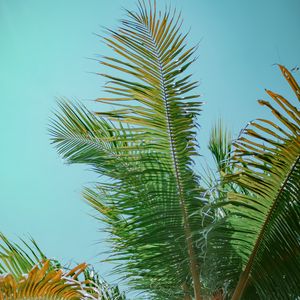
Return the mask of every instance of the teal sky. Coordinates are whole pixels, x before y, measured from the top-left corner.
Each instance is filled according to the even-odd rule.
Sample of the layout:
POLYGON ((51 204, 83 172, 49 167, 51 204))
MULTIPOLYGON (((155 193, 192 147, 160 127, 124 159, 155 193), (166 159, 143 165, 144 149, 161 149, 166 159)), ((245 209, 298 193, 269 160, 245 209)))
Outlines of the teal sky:
MULTIPOLYGON (((0 231, 14 239, 18 236, 32 235, 49 256, 63 260, 83 261, 94 263, 99 260, 98 254, 108 248, 100 241, 105 237, 98 223, 90 216, 92 212, 82 200, 81 193, 82 187, 96 180, 95 175, 85 166, 67 166, 60 158, 50 143, 47 129, 52 112, 56 107, 56 98, 62 96, 83 101, 87 106, 91 105, 91 100, 101 96, 102 79, 93 73, 103 72, 103 68, 94 60, 87 59, 107 54, 108 50, 94 33, 101 33, 101 26, 116 27, 120 18, 124 15, 123 7, 130 9, 135 7, 136 0, 50 0, 0 0, 0 127, 1 137, 0 202, 1 206, 0 231)), ((264 87, 290 96, 288 88, 274 63, 280 63, 291 69, 300 63, 300 20, 299 16, 300 4, 299 0, 254 0, 250 1, 230 0, 176 0, 165 2, 183 11, 184 29, 190 29, 189 45, 199 42, 198 59, 193 67, 194 78, 200 82, 198 90, 206 104, 200 120, 202 128, 199 134, 199 141, 204 155, 211 125, 220 115, 236 135, 251 119, 267 116, 265 110, 258 105, 256 99, 265 98, 264 87)), ((110 268, 104 264, 97 264, 97 268, 104 276, 110 268)), ((300 80, 300 72, 293 74, 300 80)))

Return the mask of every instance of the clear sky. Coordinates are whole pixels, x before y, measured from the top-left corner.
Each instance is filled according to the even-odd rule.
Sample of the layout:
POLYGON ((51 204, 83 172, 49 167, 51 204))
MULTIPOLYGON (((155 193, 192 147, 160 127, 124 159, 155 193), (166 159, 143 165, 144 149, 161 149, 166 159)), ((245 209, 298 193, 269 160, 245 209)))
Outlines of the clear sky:
MULTIPOLYGON (((94 33, 101 33, 101 26, 115 27, 124 13, 122 6, 131 9, 135 7, 136 0, 0 0, 0 132, 1 136, 0 199, 0 231, 14 239, 18 236, 32 235, 49 256, 64 260, 95 262, 99 259, 98 253, 108 248, 102 243, 98 243, 104 236, 99 224, 89 215, 93 213, 82 200, 81 189, 97 178, 84 166, 67 166, 59 157, 50 142, 47 129, 52 112, 56 107, 55 98, 63 96, 72 99, 80 99, 89 107, 91 100, 101 96, 102 78, 92 73, 104 71, 96 61, 88 59, 107 54, 107 48, 94 33)), ((265 97, 264 87, 289 95, 287 86, 274 63, 280 63, 290 68, 300 64, 300 16, 300 0, 254 0, 250 1, 230 0, 175 0, 166 2, 182 10, 185 29, 190 29, 189 45, 200 42, 198 53, 199 57, 193 67, 194 76, 200 83, 198 90, 206 104, 200 120, 202 128, 199 134, 199 141, 204 155, 210 126, 221 116, 236 135, 249 120, 267 115, 255 100, 265 97)), ((104 276, 109 268, 106 264, 97 264, 97 268, 104 276)), ((294 75, 300 79, 300 72, 294 75)))

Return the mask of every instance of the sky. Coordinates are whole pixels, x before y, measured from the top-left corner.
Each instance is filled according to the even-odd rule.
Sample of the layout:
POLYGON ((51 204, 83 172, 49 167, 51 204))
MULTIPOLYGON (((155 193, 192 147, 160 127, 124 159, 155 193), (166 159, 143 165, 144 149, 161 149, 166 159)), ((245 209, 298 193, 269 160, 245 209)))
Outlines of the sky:
MULTIPOLYGON (((107 276, 112 266, 98 262, 106 256, 99 253, 109 250, 109 246, 103 242, 105 235, 100 223, 94 219, 92 210, 84 203, 81 193, 82 189, 98 179, 87 166, 66 165, 51 144, 48 130, 53 111, 57 108, 56 101, 59 96, 81 101, 86 105, 95 107, 92 101, 102 95, 103 80, 94 73, 103 72, 103 67, 97 63, 96 59, 111 52, 96 34, 102 34, 102 27, 115 28, 125 13, 123 8, 134 9, 137 1, 122 0, 0 0, 0 132, 1 136, 0 201, 0 231, 13 240, 31 235, 49 257, 54 257, 63 261, 94 263, 98 271, 111 281, 115 278, 107 276)), ((290 69, 300 64, 299 14, 300 4, 299 0, 254 0, 250 1, 230 0, 174 0, 170 1, 158 1, 160 6, 166 3, 182 11, 184 21, 183 30, 189 30, 188 42, 191 46, 199 42, 198 59, 191 68, 195 79, 199 81, 198 91, 201 95, 200 101, 205 102, 200 120, 201 128, 198 139, 201 147, 201 154, 207 155, 206 147, 211 126, 220 116, 236 136, 249 120, 268 115, 267 111, 257 104, 257 99, 266 98, 265 88, 290 96, 290 92, 275 63, 280 63, 290 69)), ((300 79, 300 72, 294 72, 295 77, 300 79)), ((96 110, 101 110, 99 103, 96 110)))

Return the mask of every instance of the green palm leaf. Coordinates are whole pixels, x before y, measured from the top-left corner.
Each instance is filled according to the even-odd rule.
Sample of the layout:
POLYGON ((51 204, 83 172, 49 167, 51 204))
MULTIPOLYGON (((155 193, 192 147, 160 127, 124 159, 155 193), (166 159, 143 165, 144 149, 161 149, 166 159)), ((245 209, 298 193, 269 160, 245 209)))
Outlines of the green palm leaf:
MULTIPOLYGON (((228 294, 232 294, 232 299, 296 299, 300 294, 300 222, 300 110, 283 97, 270 91, 266 91, 281 108, 275 107, 267 101, 259 100, 260 104, 268 107, 276 118, 276 122, 260 119, 249 126, 235 144, 235 156, 233 161, 236 174, 228 176, 228 180, 235 183, 247 192, 234 192, 228 193, 228 200, 223 208, 230 214, 217 224, 210 237, 210 251, 215 252, 214 259, 210 261, 212 270, 216 270, 215 277, 216 287, 228 285, 228 294), (241 276, 237 271, 242 268, 241 276)), ((282 73, 300 100, 300 88, 288 70, 280 66, 282 73)))
POLYGON ((104 57, 102 64, 113 69, 112 75, 102 74, 108 81, 105 89, 112 97, 100 98, 96 101, 116 105, 114 110, 96 113, 102 118, 96 118, 84 108, 64 102, 52 127, 53 140, 56 144, 60 153, 71 163, 89 163, 99 173, 112 179, 97 185, 95 190, 86 190, 85 195, 88 202, 102 214, 102 218, 108 223, 108 230, 112 235, 111 240, 114 246, 114 255, 112 259, 120 261, 116 270, 123 273, 137 289, 145 290, 157 297, 174 299, 181 298, 185 292, 189 298, 193 295, 200 300, 200 279, 199 272, 201 256, 200 251, 195 244, 201 219, 200 214, 193 213, 203 206, 198 180, 193 170, 193 156, 197 154, 195 136, 196 118, 200 110, 201 103, 192 100, 199 96, 192 92, 198 83, 190 81, 191 74, 185 73, 192 62, 195 48, 187 49, 185 43, 185 36, 180 33, 181 21, 180 16, 169 10, 164 13, 158 13, 155 6, 147 6, 140 1, 137 12, 128 11, 128 17, 116 31, 108 30, 108 36, 104 38, 108 46, 114 50, 118 57, 104 57), (109 124, 107 118, 114 122, 109 124))

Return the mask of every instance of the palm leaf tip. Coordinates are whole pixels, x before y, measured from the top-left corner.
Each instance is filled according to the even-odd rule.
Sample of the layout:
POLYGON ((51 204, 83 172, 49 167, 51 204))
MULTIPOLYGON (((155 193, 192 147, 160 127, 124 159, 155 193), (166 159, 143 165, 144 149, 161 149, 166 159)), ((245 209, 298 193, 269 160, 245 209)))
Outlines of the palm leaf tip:
POLYGON ((230 168, 229 163, 232 147, 232 139, 230 130, 226 127, 220 118, 212 128, 210 134, 209 142, 208 147, 215 161, 217 168, 219 172, 225 174, 228 169, 230 168))

